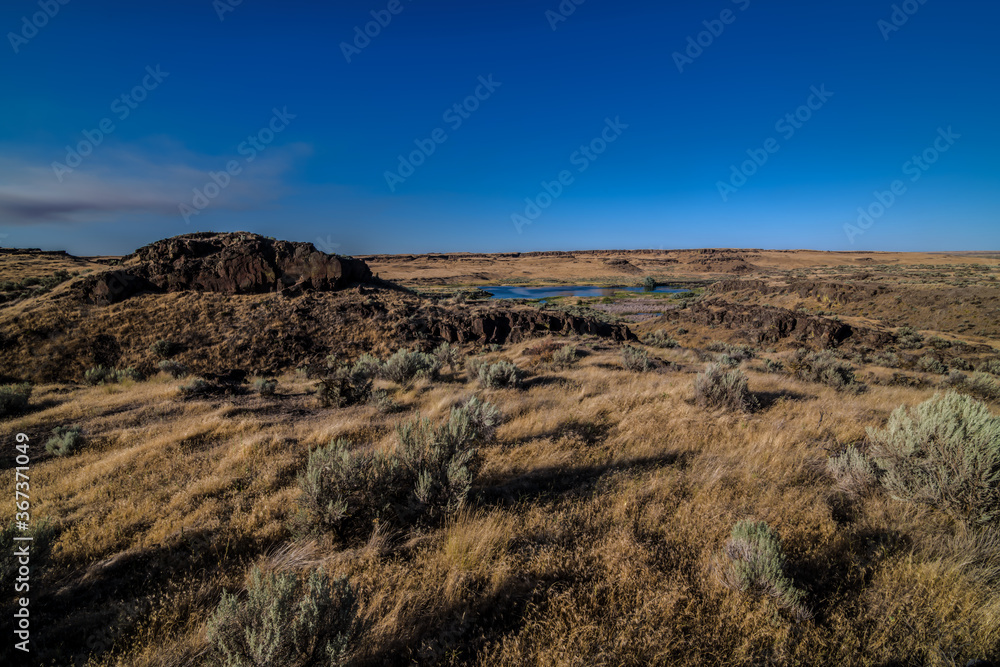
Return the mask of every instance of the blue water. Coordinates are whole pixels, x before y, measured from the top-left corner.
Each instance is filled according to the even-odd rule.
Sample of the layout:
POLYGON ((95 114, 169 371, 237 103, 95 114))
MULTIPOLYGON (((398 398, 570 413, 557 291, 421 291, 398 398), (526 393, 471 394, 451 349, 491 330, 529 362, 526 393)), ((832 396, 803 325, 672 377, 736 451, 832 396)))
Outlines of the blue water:
MULTIPOLYGON (((617 292, 645 292, 644 287, 603 287, 580 285, 576 286, 554 286, 532 287, 502 286, 486 286, 479 288, 491 294, 493 299, 544 299, 563 296, 594 297, 612 296, 617 292)), ((687 290, 674 288, 666 286, 660 286, 651 291, 655 293, 673 293, 686 292, 687 290)))

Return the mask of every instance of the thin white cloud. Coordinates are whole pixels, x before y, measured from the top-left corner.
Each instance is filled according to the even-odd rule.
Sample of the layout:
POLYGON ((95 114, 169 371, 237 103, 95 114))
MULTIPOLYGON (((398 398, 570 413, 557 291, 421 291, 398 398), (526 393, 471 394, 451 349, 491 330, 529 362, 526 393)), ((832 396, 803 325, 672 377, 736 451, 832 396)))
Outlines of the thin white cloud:
POLYGON ((51 165, 53 158, 10 146, 0 147, 0 224, 25 225, 54 222, 79 223, 114 221, 124 215, 180 215, 180 204, 190 205, 196 188, 202 190, 211 181, 210 172, 223 173, 229 161, 236 160, 242 169, 210 202, 209 209, 246 210, 279 199, 293 191, 289 181, 293 171, 312 151, 310 146, 301 143, 267 147, 250 162, 236 153, 212 156, 196 154, 168 141, 159 140, 138 145, 101 145, 75 169, 58 177, 51 165))

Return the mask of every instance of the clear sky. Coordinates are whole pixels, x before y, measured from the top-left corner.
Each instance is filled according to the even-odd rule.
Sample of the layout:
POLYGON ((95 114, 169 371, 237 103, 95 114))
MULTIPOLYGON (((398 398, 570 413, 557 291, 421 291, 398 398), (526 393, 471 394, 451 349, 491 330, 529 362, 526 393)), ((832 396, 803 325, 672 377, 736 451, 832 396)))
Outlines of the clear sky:
POLYGON ((68 250, 78 254, 121 254, 157 239, 187 232, 244 230, 313 243, 330 252, 512 251, 601 248, 745 247, 886 250, 1000 250, 1000 39, 1000 4, 992 0, 940 0, 804 2, 800 0, 639 1, 633 0, 322 1, 288 0, 5 0, 0 9, 0 245, 68 250))

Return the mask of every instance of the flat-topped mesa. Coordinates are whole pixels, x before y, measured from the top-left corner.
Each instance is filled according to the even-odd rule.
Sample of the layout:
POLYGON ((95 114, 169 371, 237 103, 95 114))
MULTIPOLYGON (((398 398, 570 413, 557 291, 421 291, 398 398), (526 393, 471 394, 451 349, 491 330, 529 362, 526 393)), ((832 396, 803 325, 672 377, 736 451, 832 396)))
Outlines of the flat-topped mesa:
POLYGON ((189 291, 231 294, 259 294, 273 292, 335 291, 356 283, 370 282, 373 276, 365 261, 321 253, 310 243, 281 241, 249 233, 195 233, 161 240, 143 247, 123 258, 121 268, 93 277, 83 285, 85 300, 102 305, 117 302, 141 292, 172 292, 189 291))

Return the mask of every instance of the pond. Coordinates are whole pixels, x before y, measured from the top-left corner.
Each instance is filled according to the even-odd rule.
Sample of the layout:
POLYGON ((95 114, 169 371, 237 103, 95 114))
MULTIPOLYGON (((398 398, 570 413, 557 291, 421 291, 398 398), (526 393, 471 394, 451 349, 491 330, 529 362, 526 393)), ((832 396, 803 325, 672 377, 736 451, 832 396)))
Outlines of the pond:
MULTIPOLYGON (((491 294, 493 299, 546 299, 554 297, 572 296, 581 297, 597 297, 612 296, 617 292, 642 292, 649 293, 642 287, 606 287, 587 285, 567 285, 561 286, 525 287, 511 286, 484 286, 479 288, 491 294)), ((677 293, 689 291, 668 286, 658 286, 651 293, 677 293)))

